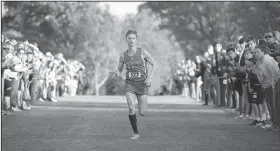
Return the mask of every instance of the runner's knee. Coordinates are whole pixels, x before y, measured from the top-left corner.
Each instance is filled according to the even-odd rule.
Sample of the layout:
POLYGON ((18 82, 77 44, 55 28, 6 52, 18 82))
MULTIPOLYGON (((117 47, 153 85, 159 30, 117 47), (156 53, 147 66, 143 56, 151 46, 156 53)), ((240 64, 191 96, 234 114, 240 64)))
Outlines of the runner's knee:
POLYGON ((141 116, 145 116, 145 112, 143 111, 139 111, 139 115, 141 116))
POLYGON ((127 92, 126 94, 127 102, 129 110, 129 115, 131 115, 135 114, 135 110, 137 109, 135 109, 134 96, 136 94, 129 93, 127 92))
POLYGON ((137 97, 138 101, 138 105, 139 107, 138 106, 139 115, 141 116, 145 116, 145 112, 147 107, 147 96, 145 95, 141 95, 143 96, 139 96, 137 97))
POLYGON ((132 115, 136 113, 134 112, 136 112, 134 107, 130 105, 129 106, 129 115, 132 115))

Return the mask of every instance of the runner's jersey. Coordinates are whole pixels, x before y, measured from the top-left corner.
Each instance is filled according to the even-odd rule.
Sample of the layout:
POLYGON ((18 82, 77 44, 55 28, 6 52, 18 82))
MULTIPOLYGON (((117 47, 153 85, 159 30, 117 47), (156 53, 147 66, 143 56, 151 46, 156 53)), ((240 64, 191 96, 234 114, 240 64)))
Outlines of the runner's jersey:
POLYGON ((146 79, 147 75, 147 74, 144 61, 142 60, 141 51, 142 51, 141 48, 137 48, 137 50, 134 56, 130 56, 128 55, 128 51, 124 52, 124 63, 126 66, 126 71, 127 69, 126 76, 126 80, 135 81, 144 81, 146 79))

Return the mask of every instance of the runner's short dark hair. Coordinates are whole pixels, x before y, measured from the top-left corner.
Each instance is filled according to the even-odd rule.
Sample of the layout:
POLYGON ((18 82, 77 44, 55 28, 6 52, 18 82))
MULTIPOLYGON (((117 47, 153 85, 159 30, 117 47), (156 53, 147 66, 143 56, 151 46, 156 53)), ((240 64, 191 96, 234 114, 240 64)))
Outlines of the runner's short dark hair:
POLYGON ((137 32, 136 30, 128 30, 126 33, 126 37, 131 34, 132 34, 136 35, 137 38, 137 32))

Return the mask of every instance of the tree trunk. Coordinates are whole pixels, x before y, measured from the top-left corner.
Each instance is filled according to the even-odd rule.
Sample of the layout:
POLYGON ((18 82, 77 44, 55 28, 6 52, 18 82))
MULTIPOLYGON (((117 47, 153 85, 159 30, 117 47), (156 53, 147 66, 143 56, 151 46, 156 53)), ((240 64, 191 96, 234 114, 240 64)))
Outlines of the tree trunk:
POLYGON ((97 76, 99 76, 99 72, 100 64, 99 63, 95 63, 95 95, 98 96, 99 96, 99 91, 100 87, 98 81, 99 81, 99 77, 97 76))
POLYGON ((99 96, 99 90, 100 88, 98 84, 96 84, 95 87, 96 90, 95 93, 96 96, 99 96))
POLYGON ((100 63, 95 63, 96 67, 95 65, 95 95, 97 96, 101 95, 99 94, 100 88, 104 83, 105 85, 105 83, 108 79, 109 78, 109 74, 103 76, 104 78, 100 83, 99 81, 100 67, 100 63))
POLYGON ((173 79, 171 78, 170 77, 169 82, 168 89, 170 95, 172 93, 173 85, 173 79))

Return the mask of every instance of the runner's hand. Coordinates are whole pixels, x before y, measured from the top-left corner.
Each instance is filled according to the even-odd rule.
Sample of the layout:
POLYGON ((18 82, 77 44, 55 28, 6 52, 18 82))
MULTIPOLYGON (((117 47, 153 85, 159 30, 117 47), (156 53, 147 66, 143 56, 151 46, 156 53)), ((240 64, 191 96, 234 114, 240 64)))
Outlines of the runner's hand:
POLYGON ((146 85, 150 87, 151 85, 151 78, 149 77, 148 76, 144 82, 146 85))

